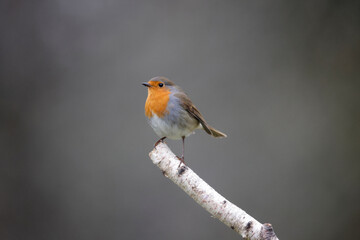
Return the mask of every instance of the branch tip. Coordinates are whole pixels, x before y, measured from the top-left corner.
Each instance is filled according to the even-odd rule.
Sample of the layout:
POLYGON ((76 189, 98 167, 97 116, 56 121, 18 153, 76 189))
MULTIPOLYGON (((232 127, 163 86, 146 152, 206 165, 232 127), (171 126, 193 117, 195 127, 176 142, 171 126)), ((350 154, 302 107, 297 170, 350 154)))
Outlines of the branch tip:
POLYGON ((160 142, 149 154, 154 164, 158 166, 162 172, 163 175, 171 180, 176 184, 213 216, 215 217, 245 238, 252 240, 278 240, 270 223, 262 224, 244 211, 226 199, 217 192, 187 166, 183 165, 179 168, 179 160, 164 142, 160 142))

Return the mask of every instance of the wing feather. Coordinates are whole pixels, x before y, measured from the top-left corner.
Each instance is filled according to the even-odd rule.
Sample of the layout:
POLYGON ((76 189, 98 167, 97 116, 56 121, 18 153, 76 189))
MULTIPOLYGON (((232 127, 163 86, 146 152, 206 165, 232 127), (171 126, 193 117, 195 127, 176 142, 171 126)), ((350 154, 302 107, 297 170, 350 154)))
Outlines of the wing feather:
POLYGON ((179 98, 182 106, 189 114, 199 121, 203 128, 208 134, 212 135, 212 133, 207 124, 205 120, 202 116, 198 109, 193 105, 191 101, 185 93, 182 93, 180 92, 173 95, 179 98))

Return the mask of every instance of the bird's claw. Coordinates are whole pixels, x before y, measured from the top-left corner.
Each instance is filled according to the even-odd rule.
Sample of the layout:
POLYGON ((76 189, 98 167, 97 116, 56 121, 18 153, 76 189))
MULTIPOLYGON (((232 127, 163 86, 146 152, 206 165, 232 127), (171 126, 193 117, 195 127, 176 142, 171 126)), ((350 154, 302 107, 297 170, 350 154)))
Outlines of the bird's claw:
POLYGON ((154 145, 154 147, 155 149, 157 145, 164 142, 165 137, 162 138, 160 138, 154 145))
POLYGON ((176 156, 180 162, 178 168, 180 167, 182 163, 186 166, 184 159, 184 156, 179 157, 177 156, 176 156))

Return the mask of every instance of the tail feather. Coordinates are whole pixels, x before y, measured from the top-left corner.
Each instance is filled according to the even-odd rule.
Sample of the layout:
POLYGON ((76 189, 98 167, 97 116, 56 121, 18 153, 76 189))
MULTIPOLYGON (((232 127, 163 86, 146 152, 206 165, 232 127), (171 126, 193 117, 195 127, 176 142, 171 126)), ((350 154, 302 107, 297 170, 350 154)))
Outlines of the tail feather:
POLYGON ((214 136, 212 137, 221 138, 226 138, 227 136, 227 135, 223 133, 218 130, 217 130, 212 127, 208 125, 209 126, 207 126, 211 133, 210 135, 214 136))

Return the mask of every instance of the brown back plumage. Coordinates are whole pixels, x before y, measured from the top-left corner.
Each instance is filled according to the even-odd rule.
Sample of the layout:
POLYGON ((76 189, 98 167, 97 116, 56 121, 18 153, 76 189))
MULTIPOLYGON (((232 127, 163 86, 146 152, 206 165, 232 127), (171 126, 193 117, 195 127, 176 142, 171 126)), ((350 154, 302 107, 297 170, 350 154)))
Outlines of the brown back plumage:
POLYGON ((207 124, 205 120, 199 111, 193 104, 186 94, 182 92, 181 92, 174 94, 174 95, 179 98, 182 106, 189 114, 199 121, 205 131, 210 135, 214 137, 219 137, 219 138, 223 137, 227 137, 227 135, 218 130, 214 129, 214 128, 207 124))

